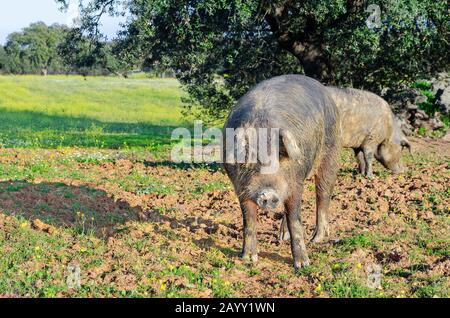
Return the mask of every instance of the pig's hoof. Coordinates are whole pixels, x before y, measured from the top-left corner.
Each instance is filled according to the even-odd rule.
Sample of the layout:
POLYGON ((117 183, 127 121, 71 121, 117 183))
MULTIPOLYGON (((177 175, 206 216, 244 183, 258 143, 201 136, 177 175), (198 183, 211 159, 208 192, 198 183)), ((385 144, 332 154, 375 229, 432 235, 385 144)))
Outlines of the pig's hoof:
POLYGON ((323 243, 325 240, 325 235, 315 235, 311 240, 312 243, 323 243))
POLYGON ((250 261, 254 263, 256 263, 258 260, 258 255, 256 254, 247 253, 243 253, 242 252, 241 257, 244 261, 250 261))
POLYGON ((296 272, 298 272, 302 269, 307 267, 310 266, 310 261, 308 257, 307 259, 301 262, 297 263, 294 264, 294 268, 296 272))
POLYGON ((320 230, 316 230, 311 240, 312 243, 323 243, 325 240, 329 235, 329 229, 327 228, 320 230))
POLYGON ((258 261, 258 255, 257 254, 253 254, 251 257, 252 264, 253 263, 257 263, 258 261))
POLYGON ((279 240, 282 241, 286 241, 290 240, 290 233, 288 231, 284 232, 286 231, 282 231, 279 236, 279 240))

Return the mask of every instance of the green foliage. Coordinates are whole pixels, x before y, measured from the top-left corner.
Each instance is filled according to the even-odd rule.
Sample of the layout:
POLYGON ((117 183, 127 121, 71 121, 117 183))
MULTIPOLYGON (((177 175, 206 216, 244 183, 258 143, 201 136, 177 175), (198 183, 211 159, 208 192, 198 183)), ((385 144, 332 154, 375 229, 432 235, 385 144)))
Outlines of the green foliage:
MULTIPOLYGON (((437 99, 436 98, 436 94, 432 90, 432 86, 430 81, 424 80, 417 80, 411 87, 418 89, 420 93, 427 97, 426 101, 418 104, 419 108, 425 111, 428 116, 435 116, 435 113, 440 111, 440 106, 436 103, 437 99)), ((450 116, 447 114, 441 114, 441 118, 440 118, 446 127, 450 127, 450 116)), ((425 128, 421 127, 418 132, 420 135, 424 136, 428 133, 425 128)))
POLYGON ((31 24, 20 32, 13 33, 8 36, 7 42, 5 48, 0 50, 0 69, 9 73, 31 73, 35 74, 60 73, 66 70, 58 53, 58 46, 63 40, 68 31, 67 27, 60 25, 56 25, 48 26, 41 22, 31 24))
MULTIPOLYGON (((379 91, 384 87, 412 83, 418 78, 429 76, 448 65, 449 42, 443 40, 449 33, 446 1, 412 0, 399 2, 386 0, 377 2, 381 10, 380 25, 370 29, 366 23, 370 15, 364 2, 339 0, 327 1, 304 1, 212 0, 187 2, 178 0, 129 0, 127 8, 123 8, 120 1, 92 0, 84 9, 83 29, 95 35, 95 26, 100 12, 118 14, 128 11, 131 16, 122 35, 121 49, 145 60, 147 65, 161 64, 173 69, 189 95, 185 101, 191 110, 196 110, 199 105, 206 110, 206 116, 223 118, 235 100, 256 83, 277 75, 289 73, 303 73, 329 84, 348 85, 379 91)), ((66 0, 57 0, 64 4, 66 0)))
POLYGON ((366 233, 362 234, 359 234, 354 236, 348 237, 343 239, 340 243, 345 249, 347 249, 351 250, 358 247, 370 247, 375 245, 375 243, 373 239, 370 234, 366 233))
POLYGON ((10 34, 5 47, 0 46, 0 72, 16 74, 52 74, 73 73, 86 75, 103 75, 114 74, 127 77, 129 71, 140 68, 140 63, 124 50, 121 50, 121 41, 107 41, 100 37, 95 39, 84 36, 78 28, 70 29, 63 25, 56 24, 49 26, 42 22, 32 24, 21 31, 10 34))
POLYGON ((7 64, 7 54, 3 46, 1 44, 0 47, 0 71, 4 69, 6 69, 5 68, 7 64))
POLYGON ((72 29, 67 35, 64 40, 58 48, 60 55, 71 72, 84 75, 103 75, 112 74, 121 75, 127 77, 129 72, 137 63, 133 58, 124 58, 120 56, 116 52, 120 46, 120 42, 107 42, 100 39, 94 39, 84 36, 79 29, 72 29))
POLYGON ((426 101, 421 103, 418 105, 420 109, 424 110, 428 115, 433 116, 435 112, 439 110, 438 107, 435 102, 436 102, 436 98, 435 94, 431 91, 431 83, 428 81, 424 80, 420 80, 418 81, 412 85, 412 87, 418 89, 420 93, 427 97, 426 101))

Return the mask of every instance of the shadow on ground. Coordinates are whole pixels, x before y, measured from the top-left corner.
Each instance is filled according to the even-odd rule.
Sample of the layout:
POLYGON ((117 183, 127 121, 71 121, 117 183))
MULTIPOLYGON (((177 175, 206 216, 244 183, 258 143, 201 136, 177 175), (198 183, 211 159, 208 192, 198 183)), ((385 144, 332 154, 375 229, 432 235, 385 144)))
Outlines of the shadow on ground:
MULTIPOLYGON (((231 249, 215 242, 209 235, 225 230, 225 235, 239 239, 241 231, 235 224, 227 224, 209 219, 191 216, 183 218, 167 215, 155 209, 144 211, 139 207, 132 207, 126 201, 120 200, 115 201, 112 197, 102 190, 86 186, 75 186, 62 183, 31 183, 27 181, 2 181, 0 185, 0 211, 10 215, 28 220, 34 224, 38 219, 45 225, 38 230, 46 230, 46 225, 71 229, 77 233, 94 235, 100 238, 106 238, 115 234, 118 226, 129 221, 138 221, 162 224, 163 223, 169 224, 173 230, 184 228, 190 232, 206 231, 206 237, 202 239, 192 237, 192 242, 199 247, 204 249, 215 248, 232 257, 238 257, 241 248, 231 249)), ((280 256, 276 253, 261 252, 260 257, 288 263, 289 259, 280 256)), ((170 240, 172 239, 171 234, 162 228, 156 226, 155 231, 170 240)))
POLYGON ((62 183, 50 183, 46 182, 36 184, 25 181, 5 181, 0 183, 0 209, 8 214, 24 218, 32 221, 36 219, 53 226, 62 227, 70 227, 80 233, 91 233, 100 236, 108 236, 116 225, 125 223, 130 220, 137 220, 140 208, 132 207, 126 202, 120 200, 116 201, 104 191, 86 186, 73 186, 62 183))
POLYGON ((200 169, 206 169, 210 171, 215 172, 223 169, 220 163, 213 162, 211 163, 205 163, 185 162, 181 162, 177 163, 173 161, 168 160, 156 161, 146 161, 148 160, 144 161, 144 165, 147 167, 167 167, 173 169, 183 170, 200 169))
POLYGON ((114 228, 129 221, 142 221, 154 223, 169 223, 174 229, 184 227, 194 232, 205 226, 212 233, 218 230, 219 223, 199 217, 191 217, 181 218, 166 215, 157 209, 152 209, 144 211, 139 207, 133 207, 123 200, 115 200, 103 190, 82 185, 78 186, 68 185, 64 183, 53 183, 49 182, 37 183, 32 183, 22 180, 16 181, 6 181, 0 182, 0 211, 18 217, 22 217, 31 221, 38 219, 46 224, 57 227, 71 228, 80 233, 89 233, 101 237, 109 236, 114 234, 114 228))
POLYGON ((124 147, 150 147, 156 145, 171 145, 171 132, 177 127, 168 125, 163 122, 159 124, 141 123, 106 122, 100 121, 92 118, 57 115, 50 115, 39 112, 27 111, 13 111, 0 107, 0 116, 2 119, 2 124, 0 127, 0 141, 3 147, 7 147, 28 146, 36 144, 41 148, 54 148, 58 146, 103 147, 114 149, 124 147))

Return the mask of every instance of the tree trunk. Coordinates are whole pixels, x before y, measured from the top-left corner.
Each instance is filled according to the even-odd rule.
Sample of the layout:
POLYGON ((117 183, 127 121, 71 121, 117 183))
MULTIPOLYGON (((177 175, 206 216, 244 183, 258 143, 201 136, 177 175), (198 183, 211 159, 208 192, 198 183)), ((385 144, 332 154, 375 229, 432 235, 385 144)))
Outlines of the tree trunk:
POLYGON ((305 17, 305 25, 301 32, 295 34, 290 31, 289 26, 289 1, 278 5, 272 5, 268 7, 264 18, 269 25, 271 30, 281 47, 295 56, 303 67, 305 75, 312 77, 324 83, 332 83, 332 78, 333 68, 330 58, 325 52, 323 36, 316 20, 312 17, 305 17))
POLYGON ((332 74, 333 70, 331 61, 325 52, 322 43, 319 41, 311 41, 313 42, 299 43, 293 43, 293 49, 288 50, 298 59, 303 68, 306 75, 328 84, 332 83, 332 74))

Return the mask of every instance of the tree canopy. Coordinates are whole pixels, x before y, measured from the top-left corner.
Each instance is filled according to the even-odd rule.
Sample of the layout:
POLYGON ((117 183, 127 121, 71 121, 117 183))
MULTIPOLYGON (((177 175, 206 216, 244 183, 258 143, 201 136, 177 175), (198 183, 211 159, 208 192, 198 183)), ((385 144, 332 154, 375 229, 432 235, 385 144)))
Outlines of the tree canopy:
POLYGON ((10 34, 4 47, 0 45, 0 72, 18 74, 49 74, 74 73, 86 75, 103 75, 110 74, 125 75, 134 67, 138 68, 141 65, 133 64, 134 59, 126 58, 121 58, 119 52, 120 42, 99 38, 95 40, 82 34, 79 29, 56 24, 49 26, 42 22, 33 23, 21 31, 10 34))
POLYGON ((4 68, 7 62, 7 55, 5 51, 3 46, 1 44, 0 46, 0 70, 4 68))
POLYGON ((64 70, 64 66, 58 52, 58 46, 65 38, 68 28, 64 26, 56 24, 49 26, 42 22, 38 22, 32 24, 21 31, 13 33, 8 36, 5 48, 0 53, 0 60, 1 68, 7 72, 16 73, 41 73, 46 74, 50 71, 57 72, 64 70))
POLYGON ((76 28, 69 31, 64 41, 59 46, 59 53, 66 65, 70 66, 71 71, 85 76, 92 74, 96 75, 101 74, 114 74, 127 77, 127 73, 138 63, 133 59, 120 58, 118 51, 120 42, 114 41, 103 41, 84 36, 80 30, 76 28))
MULTIPOLYGON (((288 0, 130 0, 125 7, 121 0, 91 0, 83 9, 83 30, 98 37, 96 26, 102 14, 127 14, 129 18, 121 35, 122 47, 129 57, 144 59, 149 64, 160 63, 173 69, 189 94, 191 104, 202 104, 213 114, 219 116, 253 84, 271 76, 288 73, 303 73, 327 84, 346 85, 378 91, 387 86, 394 86, 428 76, 449 67, 449 25, 446 0, 411 0, 401 1, 379 0, 374 10, 363 0, 296 1, 288 0)), ((64 5, 67 0, 56 0, 64 5)))

